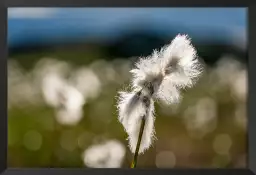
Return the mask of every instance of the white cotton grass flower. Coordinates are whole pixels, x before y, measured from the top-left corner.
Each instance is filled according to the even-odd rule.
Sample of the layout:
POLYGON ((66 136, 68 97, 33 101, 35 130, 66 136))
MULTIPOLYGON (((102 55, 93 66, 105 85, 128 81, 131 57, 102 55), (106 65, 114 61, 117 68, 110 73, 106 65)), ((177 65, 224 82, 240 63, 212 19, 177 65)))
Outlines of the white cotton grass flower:
POLYGON ((179 102, 180 96, 179 89, 181 88, 190 87, 194 84, 194 80, 202 73, 202 68, 198 61, 195 48, 192 45, 190 39, 187 35, 177 35, 175 39, 168 45, 164 46, 160 51, 154 51, 152 55, 146 58, 141 58, 139 62, 137 63, 135 68, 130 71, 133 75, 133 79, 132 84, 134 89, 143 88, 148 82, 152 83, 154 90, 154 97, 163 101, 169 104, 179 102))
POLYGON ((32 74, 35 84, 37 84, 38 87, 41 87, 44 80, 42 80, 46 78, 44 77, 52 76, 54 75, 62 78, 63 79, 68 76, 68 75, 71 70, 71 66, 68 62, 64 61, 62 61, 52 58, 41 58, 36 64, 33 70, 32 69, 32 74))
POLYGON ((59 98, 59 93, 62 89, 67 83, 67 82, 66 78, 65 78, 70 70, 71 65, 64 61, 60 61, 56 59, 50 58, 41 58, 37 63, 34 68, 32 72, 32 74, 34 78, 35 83, 41 89, 43 98, 46 104, 54 108, 58 107, 60 105, 59 98))
POLYGON ((82 119, 83 115, 83 105, 85 104, 85 100, 82 93, 75 88, 76 87, 69 86, 65 86, 63 90, 63 91, 60 92, 61 100, 61 104, 60 108, 56 111, 56 118, 59 123, 66 125, 75 125, 82 119))
POLYGON ((192 45, 190 39, 187 35, 179 35, 174 38, 170 44, 165 46, 159 51, 154 50, 152 54, 146 58, 142 58, 135 64, 135 68, 130 71, 133 76, 132 83, 132 92, 121 92, 118 100, 119 120, 123 125, 129 136, 128 138, 131 150, 134 153, 140 129, 141 120, 144 115, 146 121, 140 146, 139 153, 142 153, 151 146, 154 137, 154 101, 159 99, 167 104, 179 103, 180 99, 180 90, 187 87, 192 87, 196 80, 202 72, 202 67, 197 58, 196 50, 192 45))
POLYGON ((64 61, 58 60, 54 58, 43 57, 37 62, 33 70, 34 73, 37 78, 41 78, 45 76, 46 74, 51 73, 55 73, 61 75, 67 75, 71 68, 71 66, 68 62, 64 61))
POLYGON ((60 93, 66 85, 67 82, 66 82, 64 78, 63 78, 59 75, 55 73, 50 73, 48 74, 42 78, 42 89, 43 97, 46 103, 47 104, 52 107, 57 108, 59 105, 60 107, 60 97, 59 95, 60 93))
POLYGON ((221 57, 219 61, 218 60, 216 69, 214 69, 213 73, 216 77, 217 78, 216 82, 222 87, 232 87, 233 85, 234 79, 236 79, 238 74, 240 73, 240 71, 244 69, 243 64, 236 60, 236 58, 232 56, 227 55, 222 57, 221 57))
POLYGON ((38 62, 34 70, 34 75, 37 82, 41 87, 44 100, 47 105, 55 109, 56 119, 60 124, 67 125, 76 125, 82 119, 83 115, 83 106, 89 99, 93 99, 97 97, 101 91, 101 83, 97 75, 91 69, 84 67, 78 68, 76 71, 68 62, 67 62, 49 58, 44 58, 38 62))
POLYGON ((81 68, 80 68, 74 72, 72 78, 71 76, 71 80, 75 87, 77 87, 82 94, 83 92, 84 97, 87 98, 95 98, 100 94, 101 90, 101 83, 98 77, 94 72, 94 71, 88 68, 84 67, 83 67, 81 68))
POLYGON ((245 102, 247 98, 248 88, 248 78, 247 71, 248 70, 244 69, 239 71, 233 76, 235 77, 231 83, 231 91, 234 96, 236 99, 242 101, 240 102, 245 102))
POLYGON ((129 145, 132 152, 134 153, 135 151, 139 135, 140 128, 143 115, 147 113, 147 119, 145 123, 144 130, 142 137, 139 153, 142 153, 149 148, 153 141, 155 132, 154 127, 154 119, 155 121, 154 112, 154 102, 151 98, 150 100, 150 104, 147 110, 143 102, 140 98, 142 98, 137 93, 131 92, 132 93, 124 92, 120 92, 120 97, 118 106, 119 112, 120 110, 119 120, 123 125, 125 129, 129 136, 128 141, 129 139, 129 145))
POLYGON ((97 144, 93 145, 86 149, 82 155, 82 158, 84 163, 87 167, 94 168, 119 168, 122 166, 123 160, 125 156, 126 152, 125 148, 123 145, 123 144, 116 140, 110 140, 106 142, 101 144, 97 144))
POLYGON ((46 104, 55 109, 56 116, 56 120, 61 124, 66 125, 74 125, 76 124, 82 119, 83 115, 83 106, 86 102, 84 97, 82 93, 75 87, 69 84, 64 78, 59 75, 55 73, 47 74, 42 80, 42 91, 46 104))
POLYGON ((8 108, 15 107, 13 106, 20 107, 24 107, 28 105, 41 105, 42 103, 41 99, 40 98, 40 90, 33 81, 33 80, 30 74, 24 70, 20 64, 15 60, 9 60, 8 63, 8 108))

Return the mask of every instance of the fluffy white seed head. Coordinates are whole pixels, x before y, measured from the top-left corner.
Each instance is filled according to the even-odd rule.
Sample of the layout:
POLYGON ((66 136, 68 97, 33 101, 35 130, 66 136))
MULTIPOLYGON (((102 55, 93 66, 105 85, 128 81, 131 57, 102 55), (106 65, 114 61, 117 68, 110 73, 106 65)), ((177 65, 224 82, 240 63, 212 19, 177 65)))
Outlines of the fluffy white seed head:
POLYGON ((159 89, 156 93, 156 95, 155 95, 157 99, 159 99, 169 105, 170 104, 177 104, 179 102, 181 98, 179 90, 178 91, 177 87, 173 86, 172 82, 167 80, 164 80, 159 88, 159 89))
POLYGON ((141 88, 145 88, 145 84, 152 83, 154 90, 154 97, 162 100, 169 104, 172 103, 178 102, 179 98, 179 89, 181 88, 190 87, 194 84, 194 80, 202 73, 202 68, 198 61, 195 48, 192 45, 190 39, 187 35, 177 35, 172 41, 169 45, 164 46, 160 51, 155 51, 149 56, 145 58, 141 58, 137 64, 136 62, 135 68, 130 71, 133 75, 132 86, 136 89, 141 88))
POLYGON ((177 35, 170 44, 163 47, 160 51, 154 50, 152 54, 146 58, 142 58, 135 64, 135 68, 130 71, 133 77, 131 84, 132 84, 132 92, 120 92, 118 104, 119 116, 119 120, 123 125, 129 136, 129 144, 132 152, 135 151, 141 126, 142 116, 146 114, 146 122, 139 151, 140 154, 151 146, 154 136, 154 101, 159 99, 168 104, 180 102, 180 90, 183 88, 190 87, 194 84, 195 80, 202 72, 202 68, 197 59, 196 51, 187 35, 177 35), (149 104, 145 102, 146 98, 149 104))
POLYGON ((149 105, 150 106, 146 107, 142 99, 145 95, 139 95, 139 92, 120 92, 119 103, 118 102, 119 116, 119 120, 123 125, 128 135, 128 139, 130 148, 133 153, 135 152, 136 147, 140 130, 143 115, 146 119, 142 137, 140 146, 139 153, 142 153, 150 147, 155 137, 154 134, 155 133, 154 128, 154 103, 152 99, 153 98, 149 99, 149 105))
POLYGON ((135 94, 137 93, 135 92, 130 92, 132 93, 125 92, 121 91, 123 92, 119 92, 118 107, 119 114, 118 118, 119 120, 123 125, 126 131, 128 131, 128 124, 130 119, 131 121, 130 117, 133 117, 132 113, 139 112, 133 109, 138 105, 139 101, 139 96, 135 94))
POLYGON ((194 81, 193 80, 198 77, 201 73, 202 72, 202 68, 197 58, 197 54, 195 49, 191 43, 191 39, 186 35, 178 35, 172 40, 171 44, 164 47, 162 49, 160 52, 160 55, 163 55, 163 59, 162 64, 165 69, 168 76, 167 77, 177 86, 182 87, 182 88, 187 86, 190 87, 192 86, 194 81))

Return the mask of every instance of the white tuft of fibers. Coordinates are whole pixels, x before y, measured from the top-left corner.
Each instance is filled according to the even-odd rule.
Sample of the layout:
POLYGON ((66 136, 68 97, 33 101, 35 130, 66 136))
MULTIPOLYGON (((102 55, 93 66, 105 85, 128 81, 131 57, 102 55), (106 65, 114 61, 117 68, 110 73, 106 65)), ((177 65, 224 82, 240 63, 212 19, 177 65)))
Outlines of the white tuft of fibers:
POLYGON ((180 97, 179 88, 192 87, 195 82, 195 78, 196 78, 202 73, 202 68, 198 61, 196 51, 192 45, 190 39, 187 35, 177 35, 172 41, 169 45, 164 46, 160 51, 154 51, 151 56, 145 58, 141 58, 138 63, 136 63, 135 68, 130 71, 133 76, 132 84, 133 88, 145 88, 145 84, 152 83, 154 90, 154 97, 163 101, 168 104, 175 103, 179 101, 180 97))
MULTIPOLYGON (((139 153, 142 153, 148 149, 149 149, 153 142, 155 138, 154 119, 155 121, 154 112, 154 103, 152 99, 151 99, 148 113, 145 117, 146 119, 142 137, 139 150, 139 153)), ((129 141, 129 145, 132 152, 135 153, 136 148, 138 140, 141 124, 142 120, 142 116, 138 116, 136 119, 130 121, 128 130, 129 138, 128 136, 129 141)))
POLYGON ((154 126, 154 119, 155 121, 154 112, 154 101, 150 98, 150 103, 148 108, 145 107, 145 105, 142 100, 143 96, 142 95, 138 95, 138 92, 120 92, 118 107, 119 111, 119 121, 121 122, 129 136, 128 139, 130 148, 133 153, 135 152, 136 147, 140 130, 142 118, 144 115, 146 120, 140 146, 139 153, 142 153, 150 147, 155 137, 154 134, 155 133, 154 126))
POLYGON ((132 117, 131 113, 138 113, 135 115, 140 115, 144 113, 144 109, 140 109, 138 105, 139 101, 139 96, 134 92, 128 93, 130 92, 123 92, 123 91, 118 93, 120 94, 118 101, 119 100, 118 106, 119 114, 118 118, 119 120, 123 125, 126 131, 128 131, 128 125, 130 120, 132 120, 133 115, 132 117), (135 106, 137 109, 138 110, 134 110, 135 106))
POLYGON ((199 76, 202 72, 202 68, 197 58, 197 54, 195 48, 192 46, 190 38, 186 35, 181 35, 179 34, 173 39, 171 43, 160 49, 160 51, 154 50, 152 54, 146 58, 142 58, 135 64, 135 68, 130 71, 133 77, 131 82, 132 88, 132 92, 120 92, 118 103, 119 119, 128 134, 129 144, 132 152, 134 152, 137 144, 141 121, 143 116, 146 116, 146 122, 139 151, 140 154, 151 146, 154 136, 154 101, 160 100, 168 104, 178 103, 181 99, 180 90, 188 87, 192 87, 199 76))
POLYGON ((135 68, 130 71, 131 72, 133 77, 132 82, 132 86, 135 90, 136 89, 144 88, 146 84, 150 82, 152 83, 154 87, 154 91, 157 91, 158 88, 161 83, 163 78, 164 78, 164 73, 163 75, 162 70, 159 64, 156 64, 156 61, 151 58, 152 57, 149 57, 145 58, 140 58, 139 63, 138 61, 135 65, 135 68))
POLYGON ((162 61, 162 65, 166 72, 166 80, 171 81, 172 81, 174 85, 184 88, 185 87, 191 87, 194 83, 194 78, 197 78, 202 72, 202 68, 197 58, 197 53, 191 42, 191 39, 186 35, 182 35, 178 34, 172 41, 171 44, 170 44, 166 46, 161 49, 160 53, 163 57, 161 63, 162 61))

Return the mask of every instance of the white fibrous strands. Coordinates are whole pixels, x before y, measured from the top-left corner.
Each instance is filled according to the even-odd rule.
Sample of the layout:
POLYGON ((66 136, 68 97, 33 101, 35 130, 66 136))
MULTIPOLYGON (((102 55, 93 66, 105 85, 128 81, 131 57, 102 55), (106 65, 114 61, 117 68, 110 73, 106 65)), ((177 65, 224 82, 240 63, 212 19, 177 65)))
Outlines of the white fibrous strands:
POLYGON ((155 120, 154 113, 154 101, 160 100, 168 104, 178 103, 181 99, 180 90, 188 87, 192 87, 202 72, 202 67, 198 60, 195 48, 192 46, 190 38, 186 35, 179 35, 174 38, 170 44, 165 46, 158 51, 154 50, 152 54, 146 58, 142 58, 135 64, 135 68, 130 71, 132 74, 132 80, 131 84, 132 90, 131 92, 125 92, 123 91, 119 92, 118 105, 119 119, 128 135, 128 138, 131 151, 134 153, 136 148, 141 122, 144 116, 145 122, 145 126, 144 128, 140 146, 139 153, 142 153, 150 147, 155 139, 154 120, 155 120))
POLYGON ((129 145, 133 153, 135 152, 137 141, 138 140, 142 117, 145 117, 146 119, 144 130, 142 137, 142 142, 141 140, 142 145, 140 146, 139 153, 143 152, 150 147, 151 144, 154 137, 154 103, 153 99, 146 96, 141 95, 140 92, 135 93, 133 92, 130 93, 126 92, 120 92, 120 101, 118 105, 119 110, 120 114, 119 116, 119 120, 123 125, 125 129, 129 136, 128 141, 129 139, 129 145))

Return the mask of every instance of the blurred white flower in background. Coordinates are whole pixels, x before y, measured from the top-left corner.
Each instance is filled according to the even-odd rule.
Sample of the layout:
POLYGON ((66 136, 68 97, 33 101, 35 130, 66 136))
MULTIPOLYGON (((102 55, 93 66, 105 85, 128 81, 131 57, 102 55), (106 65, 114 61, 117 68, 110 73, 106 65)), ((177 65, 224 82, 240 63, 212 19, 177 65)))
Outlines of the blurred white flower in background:
POLYGON ((21 67, 17 61, 13 60, 8 60, 7 68, 8 74, 8 78, 10 78, 12 79, 8 79, 8 83, 17 82, 15 81, 20 81, 20 79, 24 77, 25 73, 25 72, 21 67))
POLYGON ((42 88, 43 96, 45 100, 46 103, 55 109, 57 121, 61 124, 70 125, 74 125, 76 124, 82 119, 83 115, 83 105, 85 104, 85 100, 83 94, 74 87, 68 84, 68 82, 64 79, 57 75, 53 74, 48 74, 43 78, 42 83, 42 88))
POLYGON ((34 78, 38 85, 41 86, 41 82, 43 78, 47 76, 49 74, 54 74, 59 76, 63 78, 66 78, 69 74, 71 71, 72 66, 67 62, 55 59, 56 58, 42 57, 44 58, 40 58, 38 62, 36 64, 32 71, 34 78))
POLYGON ((40 95, 40 89, 37 88, 35 83, 32 80, 32 79, 31 75, 25 72, 21 67, 18 62, 13 60, 9 60, 8 63, 8 69, 7 67, 8 75, 8 108, 10 108, 13 106, 17 106, 21 107, 27 105, 36 105, 41 104, 40 95))
POLYGON ((215 75, 216 73, 220 85, 228 87, 231 91, 233 97, 237 100, 243 102, 245 102, 247 98, 248 85, 247 77, 248 77, 247 73, 247 69, 245 68, 243 64, 238 61, 236 61, 234 57, 229 56, 225 56, 218 62, 218 66, 215 70, 215 75))
POLYGON ((101 144, 97 144, 93 145, 86 149, 82 155, 82 158, 84 163, 87 167, 96 168, 119 168, 122 166, 123 160, 125 156, 126 152, 125 148, 123 145, 123 144, 116 140, 110 140, 106 142, 101 144))
POLYGON ((243 86, 246 86, 246 76, 247 78, 246 70, 243 65, 243 64, 236 60, 236 58, 232 56, 227 55, 220 58, 220 59, 217 63, 217 67, 212 71, 213 75, 216 76, 216 80, 214 80, 215 85, 214 87, 218 89, 223 90, 222 88, 225 87, 233 89, 234 84, 238 84, 235 82, 239 75, 240 83, 242 83, 239 88, 243 89, 243 90, 247 88, 243 86))
POLYGON ((34 74, 38 79, 39 83, 41 86, 43 97, 47 105, 54 108, 56 115, 56 119, 60 124, 69 125, 74 125, 78 123, 82 119, 83 115, 83 110, 82 110, 84 103, 85 105, 85 100, 82 94, 74 87, 69 83, 66 77, 70 69, 70 65, 64 61, 60 61, 52 59, 43 59, 39 61, 34 70, 34 74))
POLYGON ((90 97, 90 99, 96 98, 99 94, 101 90, 101 83, 97 76, 91 69, 84 67, 76 69, 72 69, 71 65, 64 61, 60 61, 52 58, 44 58, 38 62, 34 69, 34 77, 36 77, 38 83, 41 87, 44 100, 47 104, 55 109, 57 121, 61 124, 68 125, 76 125, 82 119, 83 115, 83 107, 90 97))
POLYGON ((212 98, 208 97, 204 97, 204 98, 199 99, 195 106, 192 106, 186 109, 184 113, 184 121, 190 136, 197 138, 201 138, 205 136, 208 133, 212 132, 217 126, 217 114, 218 110, 217 107, 217 103, 212 98))
POLYGON ((85 100, 83 94, 75 88, 71 86, 68 85, 63 88, 63 91, 59 92, 60 94, 60 106, 61 107, 57 108, 56 114, 56 118, 59 123, 69 125, 75 125, 79 123, 83 116, 83 105, 85 104, 85 100))
POLYGON ((91 69, 84 67, 73 70, 69 63, 52 58, 46 58, 41 58, 30 73, 26 73, 15 60, 8 61, 8 109, 13 105, 22 105, 29 104, 34 105, 44 101, 48 106, 54 108, 56 114, 56 118, 59 123, 67 125, 75 125, 83 118, 83 105, 90 99, 94 99, 100 94, 102 86, 98 76, 91 69))
POLYGON ((74 72, 70 79, 71 83, 81 92, 86 99, 89 98, 96 98, 99 94, 101 90, 101 83, 99 79, 95 73, 90 69, 85 67, 81 68, 80 68, 74 72))
POLYGON ((96 73, 100 80, 103 84, 107 84, 111 82, 115 82, 116 80, 116 73, 114 68, 112 64, 109 62, 105 60, 98 60, 94 62, 89 66, 95 73, 96 73))
POLYGON ((247 70, 243 69, 244 70, 241 70, 234 75, 234 78, 232 82, 231 83, 231 92, 234 98, 235 98, 241 102, 245 102, 246 103, 248 87, 247 74, 247 70))
POLYGON ((49 73, 45 75, 42 80, 42 89, 43 97, 46 103, 52 107, 56 108, 60 106, 61 102, 60 96, 62 92, 67 84, 67 83, 64 78, 63 78, 59 75, 55 73, 49 73))
POLYGON ((58 102, 57 94, 56 93, 60 87, 61 87, 67 83, 67 82, 66 78, 71 70, 71 66, 68 62, 58 60, 53 58, 44 57, 40 59, 39 59, 32 71, 33 78, 35 83, 38 87, 38 88, 42 90, 43 95, 42 93, 44 99, 45 99, 47 104, 53 107, 55 107, 58 102))
POLYGON ((248 90, 248 71, 245 65, 238 61, 236 59, 234 56, 223 56, 217 64, 217 66, 213 71, 211 75, 211 76, 216 78, 211 82, 215 84, 214 85, 213 88, 218 91, 221 92, 228 92, 226 91, 227 89, 230 93, 228 97, 223 95, 219 96, 219 100, 221 99, 226 102, 230 103, 230 100, 234 102, 235 107, 233 117, 234 115, 234 120, 235 124, 236 124, 243 129, 246 129, 247 125, 247 115, 246 111, 248 90))

